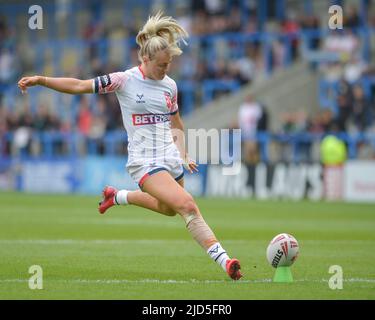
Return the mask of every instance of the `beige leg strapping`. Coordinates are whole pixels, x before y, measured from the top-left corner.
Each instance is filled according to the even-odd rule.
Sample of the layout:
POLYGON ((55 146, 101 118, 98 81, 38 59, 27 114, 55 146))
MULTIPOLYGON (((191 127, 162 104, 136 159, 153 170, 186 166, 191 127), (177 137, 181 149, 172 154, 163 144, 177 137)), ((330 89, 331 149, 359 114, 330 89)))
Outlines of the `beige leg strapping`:
POLYGON ((195 214, 191 214, 185 218, 186 226, 189 231, 195 240, 206 250, 212 246, 214 244, 218 242, 212 230, 211 229, 204 220, 202 216, 200 215, 195 214))

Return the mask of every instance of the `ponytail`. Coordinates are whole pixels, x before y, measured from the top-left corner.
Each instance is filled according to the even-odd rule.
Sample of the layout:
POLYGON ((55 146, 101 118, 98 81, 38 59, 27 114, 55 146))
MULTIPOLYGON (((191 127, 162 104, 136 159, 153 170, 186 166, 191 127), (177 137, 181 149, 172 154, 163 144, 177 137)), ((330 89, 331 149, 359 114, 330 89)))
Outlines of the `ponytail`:
POLYGON ((147 56, 152 59, 157 51, 168 49, 172 56, 181 55, 182 51, 179 46, 179 41, 182 40, 186 44, 184 38, 188 37, 188 33, 178 24, 176 20, 171 17, 166 16, 162 16, 162 12, 159 11, 156 15, 150 16, 147 22, 139 32, 136 38, 136 42, 140 48, 138 53, 138 57, 142 63, 142 56, 147 56))

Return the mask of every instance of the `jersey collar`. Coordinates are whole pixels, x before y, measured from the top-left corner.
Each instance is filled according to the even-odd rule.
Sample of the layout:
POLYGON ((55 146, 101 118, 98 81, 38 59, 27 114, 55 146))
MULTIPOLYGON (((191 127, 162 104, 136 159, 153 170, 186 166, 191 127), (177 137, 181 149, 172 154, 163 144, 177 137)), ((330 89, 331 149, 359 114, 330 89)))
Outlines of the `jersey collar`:
POLYGON ((139 65, 138 68, 140 72, 141 73, 144 80, 146 79, 146 77, 142 69, 141 65, 139 65))

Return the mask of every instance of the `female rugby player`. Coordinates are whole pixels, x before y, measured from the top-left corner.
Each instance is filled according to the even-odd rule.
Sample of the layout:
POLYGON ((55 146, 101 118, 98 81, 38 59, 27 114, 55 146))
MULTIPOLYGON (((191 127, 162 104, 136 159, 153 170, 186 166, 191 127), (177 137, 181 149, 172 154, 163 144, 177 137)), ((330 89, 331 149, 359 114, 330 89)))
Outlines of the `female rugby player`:
POLYGON ((124 126, 128 135, 128 158, 127 169, 141 189, 136 191, 118 190, 108 185, 103 191, 103 199, 99 205, 99 212, 103 213, 113 205, 135 205, 155 211, 168 216, 180 215, 184 220, 191 235, 206 251, 213 260, 217 262, 233 280, 241 279, 240 264, 237 259, 230 259, 228 255, 204 220, 198 207, 192 196, 184 189, 183 166, 190 172, 197 171, 197 164, 189 159, 184 147, 183 123, 178 112, 176 83, 167 74, 173 57, 182 53, 178 43, 188 36, 186 31, 172 18, 159 13, 150 17, 136 37, 136 41, 139 46, 138 56, 141 64, 125 71, 113 73, 86 80, 40 76, 23 77, 17 84, 23 93, 31 86, 40 85, 64 93, 74 94, 95 93, 100 94, 114 92, 118 99, 121 109, 124 126))

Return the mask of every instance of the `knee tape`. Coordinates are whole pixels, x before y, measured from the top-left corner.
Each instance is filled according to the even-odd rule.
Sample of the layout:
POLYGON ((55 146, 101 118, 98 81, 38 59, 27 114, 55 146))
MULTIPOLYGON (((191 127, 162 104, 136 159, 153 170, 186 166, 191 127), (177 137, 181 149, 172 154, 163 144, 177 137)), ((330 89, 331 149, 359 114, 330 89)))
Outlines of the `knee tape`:
POLYGON ((217 240, 214 234, 201 215, 190 215, 185 219, 187 228, 192 235, 195 240, 205 249, 207 250, 211 245, 217 242, 217 240))

